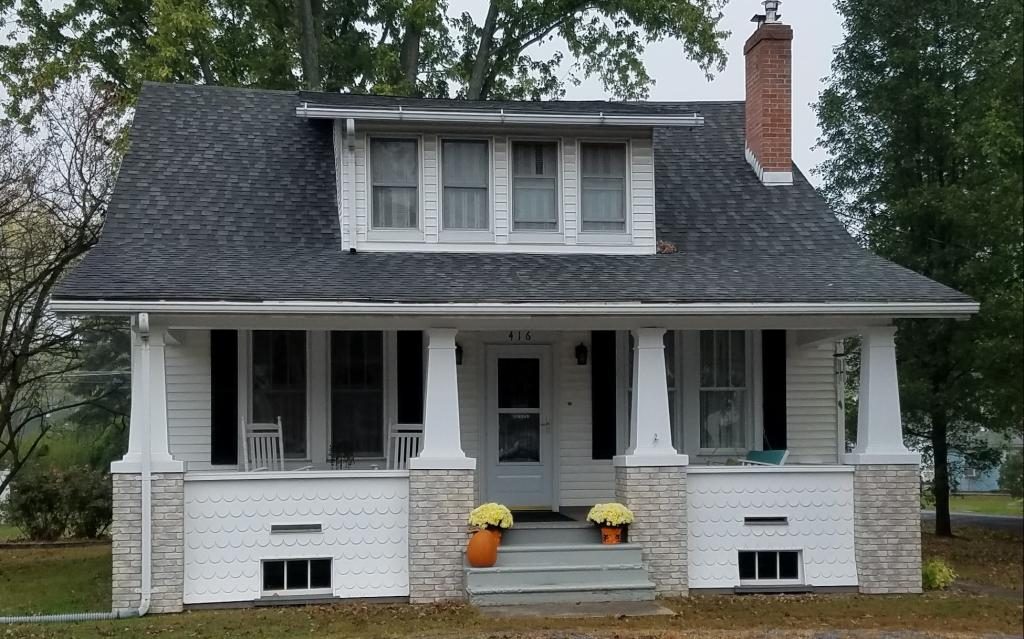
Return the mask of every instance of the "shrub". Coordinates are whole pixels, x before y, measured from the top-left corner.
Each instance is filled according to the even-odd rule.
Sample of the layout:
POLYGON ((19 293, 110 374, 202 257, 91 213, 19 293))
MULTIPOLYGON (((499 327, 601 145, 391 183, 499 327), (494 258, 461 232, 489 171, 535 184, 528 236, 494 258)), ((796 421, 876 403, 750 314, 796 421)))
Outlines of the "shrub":
POLYGON ((941 559, 930 559, 922 564, 922 582, 924 590, 945 590, 956 580, 957 576, 953 569, 941 559))
POLYGON ((6 521, 21 530, 31 541, 53 541, 66 535, 88 538, 97 537, 105 531, 112 519, 112 503, 110 479, 106 473, 85 467, 76 467, 67 469, 28 467, 21 471, 12 483, 9 499, 3 506, 6 521))
POLYGON ((1007 455, 1000 470, 999 483, 1000 489, 1007 492, 1016 499, 1021 499, 1024 495, 1024 454, 1019 449, 1007 455))

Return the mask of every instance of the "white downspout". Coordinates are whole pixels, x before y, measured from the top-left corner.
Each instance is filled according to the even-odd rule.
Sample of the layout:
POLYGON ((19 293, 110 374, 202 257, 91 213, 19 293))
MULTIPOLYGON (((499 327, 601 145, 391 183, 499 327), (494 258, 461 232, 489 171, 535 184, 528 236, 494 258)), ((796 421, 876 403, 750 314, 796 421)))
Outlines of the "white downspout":
POLYGON ((138 313, 138 330, 142 342, 141 365, 144 377, 143 383, 145 404, 148 408, 149 419, 141 432, 142 453, 141 460, 141 511, 142 520, 141 543, 141 585, 140 602, 137 614, 141 617, 148 613, 151 601, 152 577, 151 557, 152 553, 152 457, 151 444, 152 408, 150 398, 151 375, 150 330, 148 313, 138 313))

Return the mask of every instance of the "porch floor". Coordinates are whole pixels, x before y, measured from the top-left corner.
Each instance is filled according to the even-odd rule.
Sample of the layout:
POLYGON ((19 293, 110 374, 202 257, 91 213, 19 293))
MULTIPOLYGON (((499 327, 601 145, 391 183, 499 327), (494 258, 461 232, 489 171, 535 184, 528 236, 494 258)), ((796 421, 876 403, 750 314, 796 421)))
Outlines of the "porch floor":
POLYGON ((563 508, 558 511, 534 510, 512 510, 514 524, 517 525, 521 523, 547 523, 580 521, 584 521, 586 516, 586 510, 579 508, 563 508))

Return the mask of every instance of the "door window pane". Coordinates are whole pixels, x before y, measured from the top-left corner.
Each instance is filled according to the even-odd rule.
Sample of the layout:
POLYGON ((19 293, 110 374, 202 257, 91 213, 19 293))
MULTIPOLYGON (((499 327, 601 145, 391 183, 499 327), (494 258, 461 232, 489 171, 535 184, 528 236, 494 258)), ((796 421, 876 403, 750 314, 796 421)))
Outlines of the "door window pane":
POLYGON ((540 413, 500 413, 498 417, 499 421, 498 443, 499 449, 499 461, 505 463, 518 463, 531 462, 535 463, 540 461, 540 413))
POLYGON ((342 456, 367 457, 383 457, 384 453, 384 381, 383 334, 378 331, 333 331, 331 335, 331 444, 342 456))
POLYGON ((417 140, 411 139, 373 138, 370 145, 372 192, 372 227, 377 228, 418 228, 418 163, 417 140))
POLYGON ((498 360, 498 408, 532 408, 536 409, 540 407, 540 359, 532 358, 518 359, 502 358, 498 360))
POLYGON ((708 449, 741 449, 747 447, 748 406, 746 334, 742 331, 701 331, 700 339, 700 447, 708 449))
POLYGON ((625 144, 591 143, 580 144, 581 203, 582 231, 622 232, 626 230, 626 148, 625 144))
POLYGON ((263 423, 273 423, 280 417, 282 423, 284 455, 290 458, 307 458, 306 335, 305 331, 252 331, 252 421, 263 423))
POLYGON ((449 141, 442 142, 443 224, 444 229, 481 229, 485 230, 489 228, 489 208, 488 187, 489 175, 488 146, 486 141, 449 141))
POLYGON ((515 142, 513 146, 513 230, 558 230, 558 225, 558 145, 554 142, 515 142))

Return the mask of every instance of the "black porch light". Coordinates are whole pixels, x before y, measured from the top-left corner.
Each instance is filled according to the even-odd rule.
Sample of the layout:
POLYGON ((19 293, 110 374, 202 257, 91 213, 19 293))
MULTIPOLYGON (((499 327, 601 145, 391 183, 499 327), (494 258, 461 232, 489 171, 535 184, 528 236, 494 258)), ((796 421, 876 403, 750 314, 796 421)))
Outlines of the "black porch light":
POLYGON ((575 347, 574 352, 576 359, 578 365, 583 366, 587 365, 588 352, 588 348, 582 343, 580 343, 575 347))

